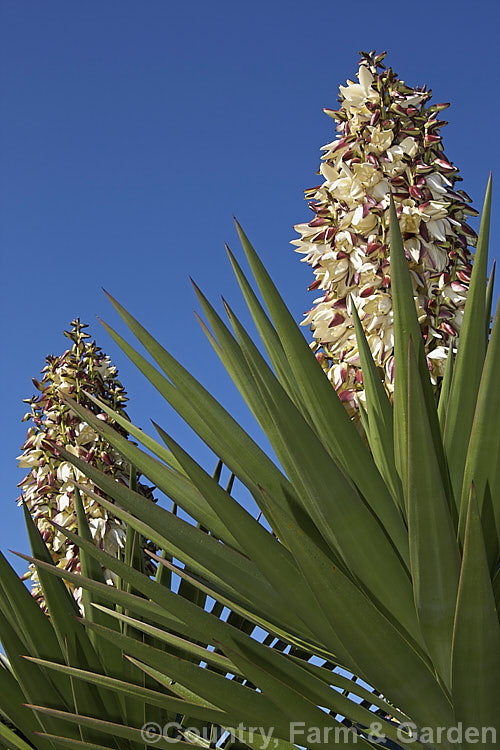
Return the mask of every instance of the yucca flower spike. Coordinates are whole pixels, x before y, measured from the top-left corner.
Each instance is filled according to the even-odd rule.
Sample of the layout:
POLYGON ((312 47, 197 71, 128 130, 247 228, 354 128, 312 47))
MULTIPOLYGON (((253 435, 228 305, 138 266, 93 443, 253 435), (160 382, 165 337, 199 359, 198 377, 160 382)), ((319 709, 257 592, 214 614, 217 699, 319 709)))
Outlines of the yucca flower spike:
POLYGON ((311 345, 339 395, 353 416, 365 399, 359 356, 351 312, 354 303, 360 315, 374 359, 381 372, 388 394, 393 392, 394 370, 390 255, 388 245, 390 194, 394 197, 413 283, 415 301, 433 383, 438 387, 449 348, 460 331, 471 272, 471 246, 475 246, 476 234, 467 223, 467 215, 477 215, 464 191, 454 189, 459 178, 457 168, 445 157, 440 130, 446 124, 439 115, 449 104, 429 104, 431 89, 410 87, 382 63, 386 54, 361 53, 357 82, 348 80, 346 86, 340 86, 340 109, 324 111, 337 122, 337 137, 322 148, 321 184, 305 192, 314 217, 310 222, 296 225, 300 238, 292 242, 314 271, 315 280, 308 289, 321 292, 302 324, 311 326, 314 339, 311 345))
MULTIPOLYGON (((23 421, 31 421, 22 455, 18 457, 20 468, 30 469, 19 485, 23 492, 17 502, 25 503, 39 530, 57 566, 72 572, 80 572, 79 549, 50 522, 70 531, 77 532, 77 519, 75 505, 75 481, 98 495, 103 494, 84 474, 74 467, 57 452, 60 447, 128 486, 130 477, 131 466, 91 427, 80 419, 63 401, 62 394, 66 394, 93 411, 100 420, 112 424, 119 433, 126 435, 126 431, 107 416, 86 394, 92 394, 125 418, 126 393, 117 375, 117 369, 85 331, 86 326, 77 318, 64 333, 73 345, 61 355, 47 357, 41 380, 32 379, 39 395, 26 400, 32 409, 24 415, 23 421)), ((88 524, 95 543, 107 552, 116 556, 124 549, 126 528, 122 521, 108 512, 93 498, 81 493, 88 524)), ((27 576, 33 580, 32 594, 44 608, 43 597, 38 582, 36 571, 31 564, 27 576)), ((152 488, 139 484, 138 491, 152 497, 152 488)), ((107 582, 113 584, 116 577, 109 571, 104 571, 107 582)), ((74 596, 80 602, 81 588, 72 588, 74 596)))

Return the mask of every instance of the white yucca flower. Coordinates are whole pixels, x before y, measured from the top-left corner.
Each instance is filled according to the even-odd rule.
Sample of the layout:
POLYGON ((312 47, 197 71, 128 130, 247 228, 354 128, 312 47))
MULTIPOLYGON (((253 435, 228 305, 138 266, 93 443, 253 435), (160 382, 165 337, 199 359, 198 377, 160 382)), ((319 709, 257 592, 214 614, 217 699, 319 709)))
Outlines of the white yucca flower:
POLYGON ((444 155, 440 128, 447 123, 437 118, 447 104, 428 106, 431 90, 409 87, 382 63, 386 53, 377 56, 373 53, 362 53, 357 82, 348 81, 346 86, 340 86, 340 109, 324 111, 337 121, 337 137, 324 147, 320 171, 323 183, 305 192, 315 217, 310 222, 296 225, 300 238, 292 242, 313 270, 316 278, 309 288, 322 291, 302 323, 310 326, 314 336, 312 347, 350 413, 356 416, 359 403, 364 401, 362 375, 351 313, 353 302, 358 309, 375 362, 379 368, 389 394, 393 391, 394 365, 390 258, 388 244, 390 193, 395 201, 413 282, 415 301, 424 338, 432 380, 438 386, 449 347, 460 330, 471 271, 471 254, 468 248, 476 243, 476 235, 466 222, 466 215, 477 215, 466 193, 454 189, 458 179, 457 169, 444 155))
MULTIPOLYGON (((124 389, 117 376, 117 370, 84 331, 85 327, 77 318, 65 335, 72 341, 72 347, 59 356, 47 356, 41 380, 32 379, 40 395, 26 400, 32 408, 23 419, 34 423, 29 428, 22 455, 18 457, 20 468, 30 469, 20 484, 22 493, 18 500, 25 503, 39 530, 56 565, 71 572, 81 572, 78 548, 50 523, 51 521, 68 530, 77 533, 77 519, 75 505, 76 482, 98 495, 103 494, 86 476, 56 452, 59 446, 128 486, 131 468, 96 431, 78 417, 61 399, 61 393, 67 394, 96 413, 99 418, 110 423, 123 434, 127 434, 92 402, 85 394, 90 393, 125 417, 124 404, 127 400, 124 389)), ((94 543, 116 557, 125 544, 126 528, 122 521, 108 512, 93 498, 81 491, 81 497, 94 543)), ((31 564, 28 575, 33 581, 32 593, 44 608, 44 603, 35 568, 31 564)), ((137 491, 152 497, 152 488, 138 483, 137 491)), ((114 583, 114 573, 105 569, 105 578, 110 585, 114 583)), ((72 592, 80 605, 81 589, 73 587, 72 592)))

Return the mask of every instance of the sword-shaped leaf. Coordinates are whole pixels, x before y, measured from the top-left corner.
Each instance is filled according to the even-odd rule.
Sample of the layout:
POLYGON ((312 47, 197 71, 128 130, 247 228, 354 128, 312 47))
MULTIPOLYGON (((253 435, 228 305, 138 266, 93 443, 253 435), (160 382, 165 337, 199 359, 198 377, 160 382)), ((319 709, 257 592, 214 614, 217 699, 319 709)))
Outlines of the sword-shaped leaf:
MULTIPOLYGON (((250 559, 252 559, 270 584, 294 609, 298 615, 307 613, 306 621, 310 622, 312 618, 322 616, 315 601, 301 577, 290 552, 241 506, 234 500, 173 440, 165 435, 165 440, 188 476, 210 504, 218 516, 222 518, 228 527, 233 528, 240 544, 250 559)), ((283 622, 287 619, 284 611, 281 618, 283 622)))
MULTIPOLYGON (((143 747, 148 736, 142 727, 132 727, 80 714, 74 714, 36 705, 31 705, 33 710, 39 713, 54 717, 67 724, 72 724, 89 729, 96 733, 96 737, 100 737, 101 733, 110 735, 114 738, 121 738, 138 743, 137 747, 143 747)), ((149 742, 160 750, 171 750, 172 740, 161 733, 150 731, 149 742)), ((63 736, 47 734, 51 740, 58 741, 68 748, 102 748, 103 746, 73 740, 73 744, 63 736)), ((189 743, 181 743, 188 747, 200 747, 189 743)))
MULTIPOLYGON (((117 589, 84 577, 80 574, 73 573, 43 562, 36 560, 38 566, 42 568, 47 572, 74 585, 80 585, 94 592, 107 601, 110 608, 119 605, 124 609, 133 612, 175 632, 180 632, 201 640, 206 634, 202 617, 209 614, 196 608, 195 612, 188 610, 192 616, 190 622, 190 632, 185 623, 185 607, 187 603, 170 590, 162 586, 156 588, 161 604, 146 597, 132 594, 127 591, 117 589), (173 614, 173 610, 181 611, 181 618, 173 614), (198 615, 200 620, 198 624, 198 615)), ((35 559, 21 553, 14 554, 28 562, 35 562, 35 559)), ((137 579, 133 578, 136 584, 137 579)))
MULTIPOLYGON (((122 622, 133 625, 136 629, 154 637, 158 642, 162 642, 174 648, 182 658, 187 660, 191 658, 192 662, 198 664, 203 662, 217 670, 222 674, 232 673, 242 677, 244 676, 237 671, 235 665, 224 656, 197 644, 168 632, 161 628, 152 625, 148 623, 99 606, 100 611, 107 612, 111 616, 122 622)), ((170 654, 173 650, 168 648, 170 654)))
MULTIPOLYGON (((265 684, 269 690, 269 697, 281 707, 291 698, 288 710, 295 714, 294 721, 299 719, 301 710, 307 703, 327 709, 333 716, 340 714, 359 726, 367 727, 374 722, 374 714, 365 707, 355 702, 325 683, 299 664, 274 649, 270 649, 255 641, 244 641, 237 636, 233 636, 230 641, 222 644, 223 649, 249 676, 252 681, 265 692, 265 684), (304 703, 298 700, 296 694, 297 686, 299 686, 304 703)), ((386 737, 395 741, 401 740, 395 727, 387 725, 386 737)), ((310 705, 305 707, 310 710, 310 705)))
POLYGON ((132 332, 157 363, 170 380, 164 377, 143 357, 134 350, 123 338, 103 322, 105 328, 116 343, 137 366, 177 412, 238 478, 252 491, 258 493, 258 484, 264 482, 270 491, 278 491, 283 484, 287 484, 286 479, 268 456, 247 434, 236 421, 200 383, 180 364, 115 300, 108 295, 113 305, 132 332))
MULTIPOLYGON (((254 574, 245 563, 247 559, 240 556, 242 560, 232 557, 229 562, 223 557, 217 557, 218 552, 228 553, 232 551, 220 544, 215 540, 180 519, 175 519, 181 523, 185 524, 185 531, 191 530, 200 534, 199 538, 194 541, 195 548, 192 552, 196 553, 196 547, 201 548, 201 559, 206 558, 211 562, 195 566, 200 574, 215 582, 216 588, 221 588, 231 600, 241 601, 252 608, 257 608, 269 609, 272 614, 274 608, 279 610, 280 598, 263 578, 254 574), (211 566, 217 567, 222 577, 218 578, 217 573, 212 573, 211 566), (238 589, 237 580, 241 583, 238 589)), ((154 582, 147 576, 123 562, 101 550, 66 529, 56 527, 76 544, 82 546, 104 566, 112 570, 144 595, 157 590, 154 582)), ((134 523, 131 517, 129 522, 134 523)), ((182 558, 182 549, 179 554, 182 558)))
POLYGON ((483 530, 489 566, 493 572, 498 561, 500 521, 500 486, 498 482, 498 464, 500 460, 500 420, 491 416, 500 414, 500 303, 499 303, 488 346, 481 379, 474 418, 469 443, 465 468, 460 510, 460 537, 463 542, 471 483, 474 484, 479 511, 483 519, 483 530))
POLYGON ((7 726, 0 721, 0 742, 5 742, 8 750, 33 750, 32 745, 28 745, 24 740, 7 726))
POLYGON ((363 382, 366 395, 367 433, 371 451, 378 469, 386 484, 391 490, 392 495, 399 508, 404 511, 404 499, 401 481, 397 472, 394 455, 394 440, 393 411, 378 370, 373 359, 354 301, 351 300, 352 314, 363 375, 363 382))
POLYGON ((273 709, 273 707, 263 695, 250 688, 190 662, 171 655, 164 651, 160 651, 126 636, 122 635, 114 636, 113 632, 94 623, 90 623, 90 627, 107 639, 116 637, 116 641, 125 653, 163 672, 175 680, 213 703, 221 710, 227 713, 231 721, 239 716, 241 721, 254 721, 260 719, 264 725, 271 724, 275 718, 281 719, 273 709))
MULTIPOLYGON (((156 486, 217 536, 232 545, 238 546, 233 536, 219 521, 198 491, 194 490, 191 484, 184 475, 171 469, 140 449, 111 427, 100 420, 90 411, 68 397, 64 396, 66 404, 108 441, 123 456, 153 482, 156 486)), ((108 494, 115 497, 117 482, 107 476, 106 490, 102 485, 105 480, 98 477, 102 474, 92 466, 61 448, 60 453, 90 478, 108 494)), ((135 501, 141 504, 141 514, 155 514, 155 504, 140 494, 135 501)))
MULTIPOLYGON (((273 423, 269 425, 268 434, 279 459, 297 491, 302 494, 304 507, 332 550, 346 563, 351 574, 363 583, 409 631, 417 624, 410 606, 412 601, 411 588, 408 573, 378 521, 366 506, 355 487, 333 460, 286 394, 260 355, 235 316, 228 308, 228 313, 245 356, 259 385, 262 397, 273 423), (377 569, 372 563, 377 559, 377 569)), ((395 513, 400 514, 392 502, 395 513)))
POLYGON ((471 487, 465 532, 463 556, 454 625, 451 678, 452 694, 457 720, 463 723, 463 727, 493 727, 500 733, 500 714, 498 710, 500 703, 500 629, 483 538, 482 527, 475 491, 471 487))
MULTIPOLYGON (((23 658, 25 651, 21 640, 4 615, 0 611, 0 639, 11 667, 12 673, 18 682, 18 688, 14 693, 15 698, 19 699, 21 690, 26 697, 28 701, 35 700, 40 702, 44 701, 53 707, 63 706, 68 708, 72 706, 71 695, 65 696, 60 694, 51 680, 47 678, 47 673, 40 666, 28 662, 23 658)), ((45 731, 57 731, 60 727, 56 720, 42 717, 40 721, 45 731)), ((27 722, 30 730, 32 731, 31 722, 27 722)), ((20 709, 25 701, 18 705, 20 709)), ((0 683, 5 682, 5 677, 0 683)))
POLYGON ((312 543, 296 522, 290 520, 287 525, 287 543, 291 548, 298 565, 338 637, 351 657, 350 669, 386 696, 393 703, 418 722, 439 726, 453 721, 452 712, 447 697, 437 682, 427 657, 409 635, 402 633, 386 614, 379 608, 312 543), (410 673, 413 680, 407 680, 410 673))
POLYGON ((451 508, 452 500, 447 469, 444 456, 441 434, 422 337, 414 300, 412 283, 394 203, 391 196, 390 217, 390 253, 391 286, 394 316, 394 354, 395 364, 394 387, 394 420, 396 465, 400 474, 403 488, 407 487, 408 425, 408 372, 407 361, 410 337, 413 343, 434 449, 437 457, 440 475, 451 508))
POLYGON ((226 249, 235 274, 248 307, 276 374, 280 382, 296 405, 306 416, 304 403, 302 397, 288 365, 287 358, 283 346, 276 330, 258 299, 237 260, 226 244, 226 249))
POLYGON ((444 434, 448 405, 453 375, 455 356, 454 350, 455 340, 453 340, 449 348, 447 356, 445 368, 439 394, 438 407, 438 417, 441 430, 441 433, 444 434))
POLYGON ((487 343, 489 338, 490 333, 491 319, 492 308, 494 287, 495 282, 496 262, 496 258, 493 263, 491 272, 488 280, 486 292, 485 309, 486 328, 485 333, 485 339, 487 343))
POLYGON ((465 464, 485 355, 486 305, 485 301, 488 253, 488 244, 491 206, 492 180, 490 175, 486 191, 477 246, 460 335, 448 407, 444 437, 444 443, 457 510, 460 511, 465 464))
POLYGON ((408 451, 406 500, 408 519, 409 546, 415 605, 423 635, 436 669, 446 686, 450 685, 451 648, 453 625, 460 568, 460 555, 446 496, 441 480, 437 456, 434 449, 420 377, 411 338, 408 356, 408 451))
POLYGON ((180 468, 172 455, 169 451, 141 429, 134 426, 131 422, 118 412, 114 410, 108 405, 89 392, 84 391, 85 395, 97 406, 109 416, 127 432, 172 469, 180 472, 180 468))
POLYGON ((213 708, 208 708, 189 702, 180 700, 174 696, 125 681, 94 673, 86 670, 70 667, 41 660, 34 660, 38 663, 49 669, 71 676, 77 679, 115 691, 119 692, 131 698, 137 698, 152 706, 160 706, 165 708, 173 714, 189 712, 192 716, 209 721, 213 721, 224 718, 223 712, 219 712, 213 708))
MULTIPOLYGON (((45 727, 38 717, 25 707, 25 703, 29 700, 29 694, 22 691, 20 679, 18 675, 7 669, 2 666, 0 669, 0 695, 2 700, 1 704, 4 715, 32 742, 35 740, 34 733, 45 727)), ((44 740, 40 745, 40 750, 53 750, 49 741, 44 740)), ((2 617, 0 613, 0 624, 2 621, 2 617)), ((34 674, 27 672, 28 676, 34 674)))
POLYGON ((237 221, 238 233, 248 261, 281 342, 302 400, 306 407, 319 438, 325 447, 359 488, 366 500, 397 541, 399 520, 393 501, 367 448, 347 413, 346 409, 336 394, 290 313, 260 259, 237 221), (363 466, 363 472, 359 472, 359 466, 363 466))
MULTIPOLYGON (((97 671, 103 671, 106 667, 106 662, 102 664, 84 628, 76 618, 80 613, 75 601, 62 581, 47 573, 49 568, 55 568, 46 546, 25 505, 24 507, 25 520, 40 583, 51 619, 66 661, 77 667, 89 666, 97 671), (39 565, 37 561, 43 561, 45 565, 39 565)), ((73 696, 76 710, 92 713, 99 712, 104 704, 109 716, 118 720, 122 718, 121 707, 114 696, 91 689, 83 684, 74 687, 73 696)), ((108 665, 112 668, 113 662, 108 665)))
MULTIPOLYGON (((25 652, 37 657, 60 661, 64 658, 56 634, 49 620, 4 556, 0 552, 0 608, 9 620, 25 647, 25 652)), ((62 695, 69 695, 70 685, 68 680, 53 675, 55 684, 62 695)))
POLYGON ((219 591, 214 590, 204 582, 189 575, 186 571, 152 554, 151 556, 160 564, 167 566, 181 578, 188 581, 214 599, 220 607, 227 606, 231 611, 226 622, 242 631, 251 633, 256 625, 269 633, 268 639, 280 638, 283 642, 292 644, 303 651, 318 653, 340 665, 348 665, 350 659, 329 624, 323 619, 315 617, 311 620, 307 620, 307 627, 302 630, 294 631, 288 629, 283 620, 278 625, 265 619, 263 615, 247 610, 241 605, 228 599, 219 591), (323 649, 318 643, 322 639, 329 644, 329 650, 323 649), (247 627, 243 627, 241 623, 244 623, 247 627))

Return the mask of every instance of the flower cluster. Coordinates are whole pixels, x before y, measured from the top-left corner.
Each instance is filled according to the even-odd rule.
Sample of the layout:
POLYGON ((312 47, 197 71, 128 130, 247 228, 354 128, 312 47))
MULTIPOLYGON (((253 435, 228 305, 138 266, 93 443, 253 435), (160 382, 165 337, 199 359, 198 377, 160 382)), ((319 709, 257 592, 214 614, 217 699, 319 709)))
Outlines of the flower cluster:
MULTIPOLYGON (((19 486, 23 489, 18 503, 24 501, 38 528, 56 565, 71 572, 80 572, 79 549, 49 522, 52 521, 73 532, 77 532, 77 520, 75 506, 75 481, 99 495, 103 494, 86 476, 58 454, 57 447, 64 446, 65 450, 91 464, 124 484, 129 484, 131 467, 109 444, 75 414, 61 399, 61 393, 68 395, 95 413, 102 420, 111 424, 122 434, 128 434, 96 406, 85 393, 90 393, 125 417, 124 404, 127 400, 124 389, 117 376, 117 370, 85 331, 86 326, 77 319, 71 322, 71 330, 63 333, 72 341, 72 347, 59 356, 47 356, 41 380, 32 379, 40 394, 24 401, 32 407, 22 420, 31 422, 18 466, 30 470, 19 486)), ((80 492, 89 526, 95 543, 110 554, 117 556, 125 544, 126 529, 122 521, 110 514, 94 499, 80 492)), ((34 567, 30 566, 28 575, 33 581, 32 593, 44 608, 43 597, 34 567)), ((152 499, 152 488, 138 483, 138 491, 152 499)), ((104 570, 108 584, 114 584, 114 573, 104 570)), ((81 588, 72 588, 75 598, 80 604, 81 588)))
POLYGON ((470 246, 474 246, 477 236, 467 223, 467 215, 477 215, 466 193, 454 188, 458 178, 457 169, 444 155, 440 129, 447 123, 438 117, 448 104, 427 105, 432 92, 425 88, 410 88, 382 63, 386 54, 362 53, 357 82, 348 81, 346 86, 340 86, 340 109, 324 111, 337 121, 337 137, 324 147, 320 172, 325 182, 305 192, 315 217, 311 222, 295 225, 300 238, 292 242, 314 271, 315 280, 308 289, 322 290, 302 324, 311 326, 314 340, 311 345, 348 410, 353 416, 364 399, 363 383, 350 306, 356 304, 374 358, 389 394, 393 391, 394 368, 390 257, 388 243, 390 194, 394 197, 413 283, 415 300, 433 382, 439 384, 448 350, 460 330, 471 271, 470 246))

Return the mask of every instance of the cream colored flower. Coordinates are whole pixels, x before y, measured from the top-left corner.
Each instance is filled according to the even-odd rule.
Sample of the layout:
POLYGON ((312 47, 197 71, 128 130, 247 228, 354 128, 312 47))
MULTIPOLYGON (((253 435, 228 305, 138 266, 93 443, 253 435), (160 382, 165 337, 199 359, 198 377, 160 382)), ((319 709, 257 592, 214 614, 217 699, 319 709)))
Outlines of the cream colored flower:
POLYGON ((392 130, 388 129, 384 130, 380 130, 379 128, 369 126, 368 130, 370 134, 368 143, 367 144, 367 149, 368 153, 382 154, 384 152, 391 146, 394 136, 392 130))
POLYGON ((376 100, 377 94, 372 87, 374 81, 374 77, 367 67, 360 67, 358 74, 359 84, 348 81, 348 87, 339 86, 347 107, 359 108, 363 108, 367 102, 376 100))

